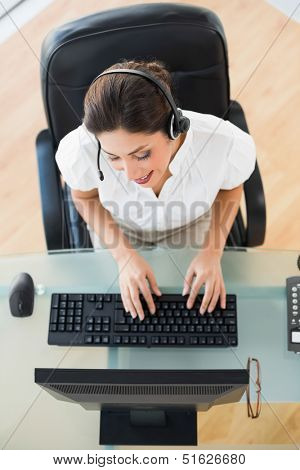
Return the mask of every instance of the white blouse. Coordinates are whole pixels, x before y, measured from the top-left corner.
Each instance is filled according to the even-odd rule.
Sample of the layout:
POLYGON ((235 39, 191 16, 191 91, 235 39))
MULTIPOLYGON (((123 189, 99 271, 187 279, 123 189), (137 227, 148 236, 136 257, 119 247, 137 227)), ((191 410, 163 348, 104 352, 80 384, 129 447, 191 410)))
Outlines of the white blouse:
POLYGON ((125 172, 115 170, 104 155, 100 154, 100 166, 104 176, 104 182, 99 180, 97 166, 97 142, 93 134, 89 132, 83 124, 68 134, 61 140, 56 155, 56 162, 65 181, 73 189, 86 191, 97 188, 102 205, 110 212, 115 221, 132 229, 145 231, 173 229, 187 224, 206 213, 211 207, 220 189, 230 190, 244 183, 254 171, 256 159, 256 149, 252 137, 231 123, 215 116, 184 110, 182 114, 189 118, 191 123, 190 128, 182 145, 169 164, 169 169, 172 175, 165 182, 158 197, 151 188, 144 188, 133 181, 128 181, 125 172))

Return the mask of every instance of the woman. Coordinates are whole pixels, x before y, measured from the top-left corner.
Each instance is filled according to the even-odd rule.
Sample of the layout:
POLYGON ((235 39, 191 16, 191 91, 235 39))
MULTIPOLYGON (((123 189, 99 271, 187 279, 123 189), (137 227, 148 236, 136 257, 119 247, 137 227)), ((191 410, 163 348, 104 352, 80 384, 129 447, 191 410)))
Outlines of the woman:
POLYGON ((94 247, 108 247, 118 265, 120 290, 124 307, 134 317, 144 318, 139 290, 143 295, 152 314, 156 311, 150 288, 157 295, 161 295, 152 269, 135 248, 159 245, 171 247, 188 245, 198 250, 186 273, 182 295, 189 294, 186 308, 191 308, 202 285, 206 286, 200 312, 213 311, 220 297, 221 308, 225 308, 226 294, 221 267, 221 259, 226 240, 239 208, 244 182, 249 178, 255 167, 255 146, 252 137, 230 123, 214 116, 183 110, 186 124, 178 135, 173 134, 173 113, 165 94, 172 91, 171 77, 161 61, 145 62, 131 60, 116 64, 105 71, 125 69, 145 72, 160 84, 167 93, 162 93, 158 86, 149 79, 129 73, 110 73, 96 78, 85 95, 83 124, 64 137, 60 143, 56 156, 56 160, 64 179, 72 189, 72 197, 79 212, 88 225, 94 247), (97 147, 99 160, 97 169, 97 147))

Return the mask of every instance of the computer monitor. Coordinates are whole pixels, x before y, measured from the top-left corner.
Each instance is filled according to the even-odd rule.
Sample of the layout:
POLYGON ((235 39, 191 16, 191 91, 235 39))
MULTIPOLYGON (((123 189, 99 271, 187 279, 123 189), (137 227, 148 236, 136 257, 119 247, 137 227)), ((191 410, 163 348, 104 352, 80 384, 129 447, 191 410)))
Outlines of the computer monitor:
POLYGON ((143 370, 133 369, 129 370, 113 369, 45 369, 36 368, 35 373, 35 383, 60 400, 77 402, 88 410, 100 409, 101 413, 99 445, 197 445, 197 411, 204 411, 215 405, 236 402, 240 400, 249 383, 249 374, 246 369, 220 370, 143 370))

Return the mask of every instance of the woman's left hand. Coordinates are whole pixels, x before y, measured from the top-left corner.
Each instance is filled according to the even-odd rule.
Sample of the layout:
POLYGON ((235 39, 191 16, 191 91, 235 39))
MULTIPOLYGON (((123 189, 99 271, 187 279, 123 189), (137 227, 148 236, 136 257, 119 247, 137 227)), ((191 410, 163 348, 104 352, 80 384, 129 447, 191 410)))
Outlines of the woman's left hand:
POLYGON ((182 295, 185 295, 189 293, 187 304, 187 308, 192 308, 196 297, 203 283, 205 283, 205 291, 202 303, 200 307, 200 313, 203 315, 208 308, 208 312, 213 311, 220 296, 220 304, 222 309, 226 309, 226 292, 222 273, 221 262, 222 254, 210 251, 211 250, 203 250, 198 253, 191 263, 186 274, 182 295), (192 282, 195 275, 194 283, 192 282))

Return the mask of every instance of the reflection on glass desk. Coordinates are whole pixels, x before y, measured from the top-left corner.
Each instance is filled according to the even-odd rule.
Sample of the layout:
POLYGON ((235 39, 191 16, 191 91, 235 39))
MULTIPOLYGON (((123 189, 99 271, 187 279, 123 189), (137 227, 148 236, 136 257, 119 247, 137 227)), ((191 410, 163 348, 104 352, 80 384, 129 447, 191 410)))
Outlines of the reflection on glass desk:
MULTIPOLYGON (((300 402, 300 357, 287 349, 287 317, 285 281, 287 277, 299 275, 297 264, 298 252, 255 249, 235 249, 225 250, 222 259, 222 268, 227 292, 236 294, 239 328, 239 346, 233 349, 165 349, 103 348, 57 347, 47 345, 51 293, 56 292, 119 292, 117 265, 108 250, 39 254, 1 257, 0 262, 1 281, 0 288, 1 314, 0 318, 1 396, 0 412, 1 416, 0 433, 1 445, 8 449, 71 449, 96 448, 99 424, 98 413, 87 412, 77 405, 60 402, 40 390, 34 383, 34 368, 109 368, 132 369, 234 369, 245 368, 249 356, 258 358, 261 365, 263 402, 300 402), (8 305, 9 286, 15 275, 22 271, 29 272, 42 295, 36 295, 33 316, 25 318, 16 318, 11 316, 8 305)), ((152 267, 160 289, 164 293, 182 292, 184 274, 197 251, 190 249, 168 250, 158 248, 140 252, 152 267)))

